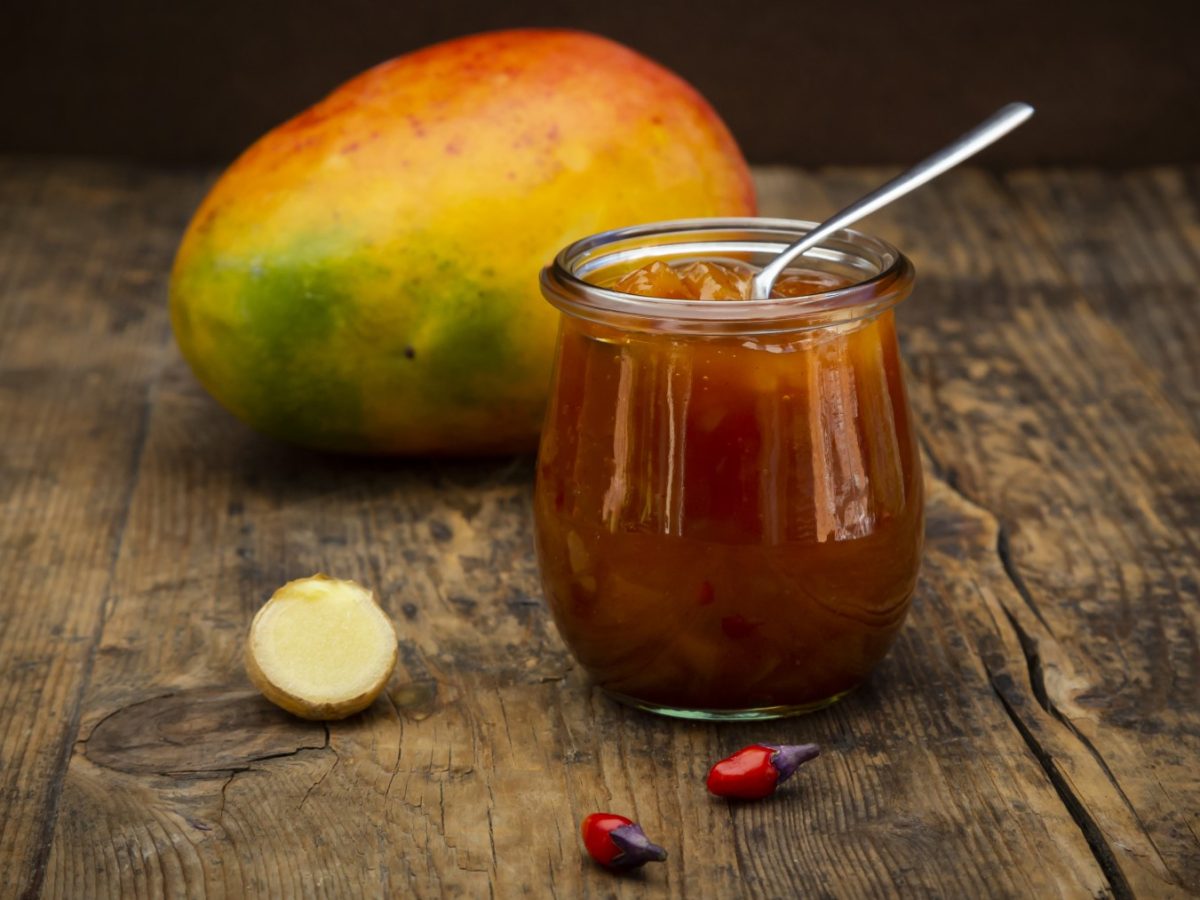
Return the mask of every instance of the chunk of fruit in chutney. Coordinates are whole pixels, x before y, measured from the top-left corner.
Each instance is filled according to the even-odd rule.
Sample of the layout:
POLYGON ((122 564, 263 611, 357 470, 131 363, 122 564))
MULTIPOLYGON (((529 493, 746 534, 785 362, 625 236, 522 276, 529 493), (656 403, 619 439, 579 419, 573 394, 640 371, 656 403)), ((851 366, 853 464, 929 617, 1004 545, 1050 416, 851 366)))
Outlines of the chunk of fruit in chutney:
MULTIPOLYGON (((732 261, 690 260, 672 263, 656 260, 623 276, 611 285, 612 290, 654 298, 728 301, 749 300, 751 283, 756 270, 747 264, 732 261)), ((773 298, 801 297, 845 287, 845 281, 834 275, 810 270, 802 273, 786 273, 777 280, 772 293, 773 298)))

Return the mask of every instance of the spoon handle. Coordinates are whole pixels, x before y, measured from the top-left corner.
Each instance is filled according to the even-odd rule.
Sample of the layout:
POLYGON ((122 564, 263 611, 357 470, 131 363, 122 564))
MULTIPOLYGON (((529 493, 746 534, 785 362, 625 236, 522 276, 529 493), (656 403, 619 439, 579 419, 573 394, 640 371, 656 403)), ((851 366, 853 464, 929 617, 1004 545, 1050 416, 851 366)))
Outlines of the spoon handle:
POLYGON ((991 144, 1027 120, 1034 112, 1033 107, 1025 103, 1015 102, 1006 105, 982 123, 955 141, 831 217, 782 252, 753 278, 751 299, 768 299, 775 281, 791 261, 826 238, 832 233, 853 223, 928 182, 991 144))

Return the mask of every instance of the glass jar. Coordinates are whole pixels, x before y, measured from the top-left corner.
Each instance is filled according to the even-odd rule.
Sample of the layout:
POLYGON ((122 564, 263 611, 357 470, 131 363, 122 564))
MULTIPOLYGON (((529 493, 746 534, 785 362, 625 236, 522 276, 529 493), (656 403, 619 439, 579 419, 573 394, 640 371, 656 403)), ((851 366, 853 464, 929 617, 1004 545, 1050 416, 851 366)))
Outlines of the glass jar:
POLYGON ((535 494, 536 545, 546 598, 565 642, 598 685, 616 699, 658 713, 704 719, 768 718, 814 710, 835 701, 861 683, 885 654, 906 617, 918 572, 923 536, 923 491, 919 454, 902 376, 892 308, 912 290, 913 268, 903 255, 883 241, 846 229, 805 255, 795 273, 840 286, 807 296, 763 301, 702 301, 638 297, 603 287, 648 261, 733 260, 760 266, 813 227, 812 223, 769 219, 707 219, 659 223, 607 232, 571 244, 541 273, 544 296, 562 312, 550 404, 540 445, 535 494))

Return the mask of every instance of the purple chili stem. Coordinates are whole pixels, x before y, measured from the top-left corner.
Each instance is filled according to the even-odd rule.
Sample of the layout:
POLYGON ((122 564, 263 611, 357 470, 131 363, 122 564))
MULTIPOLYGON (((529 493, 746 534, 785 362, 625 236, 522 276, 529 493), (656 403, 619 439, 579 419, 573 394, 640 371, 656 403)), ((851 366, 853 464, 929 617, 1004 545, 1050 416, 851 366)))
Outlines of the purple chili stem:
POLYGON ((665 849, 649 840, 639 825, 631 824, 615 828, 608 835, 621 852, 615 857, 610 865, 621 868, 635 868, 651 861, 663 861, 668 857, 665 849))
POLYGON ((779 773, 778 782, 782 782, 788 778, 804 763, 818 756, 820 752, 818 745, 813 744, 789 745, 765 744, 760 745, 775 751, 771 758, 771 763, 779 773))

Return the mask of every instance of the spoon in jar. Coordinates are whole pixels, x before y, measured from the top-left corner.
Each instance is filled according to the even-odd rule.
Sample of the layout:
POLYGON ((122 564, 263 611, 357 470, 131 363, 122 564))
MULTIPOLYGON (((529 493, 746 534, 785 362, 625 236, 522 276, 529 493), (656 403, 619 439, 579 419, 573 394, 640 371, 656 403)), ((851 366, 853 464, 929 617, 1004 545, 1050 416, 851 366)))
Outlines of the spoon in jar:
POLYGON ((789 246, 752 278, 750 300, 769 299, 775 281, 793 260, 834 233, 914 190, 982 150, 1020 125, 1033 114, 1034 108, 1027 103, 1015 102, 1006 105, 979 125, 939 151, 829 218, 812 230, 802 239, 789 246))

